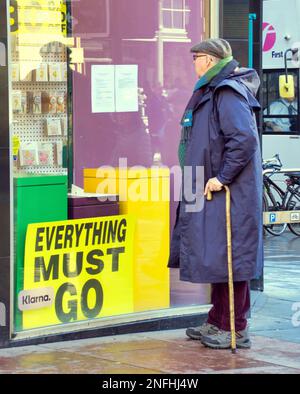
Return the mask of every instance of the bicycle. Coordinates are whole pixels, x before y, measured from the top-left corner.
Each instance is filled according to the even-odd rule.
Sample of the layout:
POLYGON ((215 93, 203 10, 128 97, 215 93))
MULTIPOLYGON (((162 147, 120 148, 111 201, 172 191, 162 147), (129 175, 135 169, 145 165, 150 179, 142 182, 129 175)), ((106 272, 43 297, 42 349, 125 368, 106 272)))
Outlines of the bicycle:
MULTIPOLYGON (((277 153, 273 158, 269 159, 263 161, 262 166, 263 170, 269 169, 273 171, 268 173, 263 173, 263 183, 264 187, 263 198, 263 212, 275 211, 279 211, 284 210, 286 198, 286 192, 279 187, 271 178, 271 176, 282 168, 282 163, 277 153)), ((269 233, 275 236, 280 236, 286 229, 288 225, 284 223, 282 224, 272 224, 264 225, 265 230, 269 233)))
MULTIPOLYGON (((285 191, 277 185, 271 178, 271 176, 283 167, 278 154, 271 159, 263 161, 263 170, 272 169, 272 172, 263 174, 264 193, 263 196, 263 212, 274 211, 285 211, 300 210, 300 172, 288 173, 283 174, 288 177, 285 181, 287 187, 285 191)), ((287 226, 295 235, 300 236, 300 223, 298 222, 291 223, 273 224, 264 225, 265 230, 273 235, 278 236, 282 234, 286 230, 287 226)))
MULTIPOLYGON (((300 210, 300 172, 296 172, 294 173, 290 173, 286 174, 289 178, 286 180, 287 188, 288 189, 290 194, 291 194, 287 202, 286 206, 286 210, 290 211, 295 210, 300 210)), ((295 235, 300 236, 300 223, 298 222, 292 222, 287 224, 291 232, 293 232, 295 235)))

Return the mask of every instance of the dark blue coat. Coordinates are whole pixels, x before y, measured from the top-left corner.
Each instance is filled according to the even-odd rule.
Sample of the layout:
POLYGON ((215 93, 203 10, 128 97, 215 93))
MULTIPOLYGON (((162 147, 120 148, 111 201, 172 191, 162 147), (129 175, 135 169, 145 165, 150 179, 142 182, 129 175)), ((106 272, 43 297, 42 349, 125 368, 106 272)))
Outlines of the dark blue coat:
MULTIPOLYGON (((258 75, 254 70, 242 68, 222 79, 222 75, 214 78, 204 91, 193 112, 193 122, 185 156, 185 166, 204 166, 204 186, 209 178, 216 177, 224 184, 230 185, 231 196, 232 245, 234 281, 244 281, 256 278, 262 273, 263 260, 262 219, 262 174, 260 146, 254 111, 260 108, 255 98, 259 83, 258 75)), ((198 212, 186 212, 188 202, 183 198, 178 207, 176 223, 173 231, 169 264, 169 268, 180 267, 180 279, 196 283, 223 283, 228 281, 226 224, 225 209, 225 189, 214 193, 212 201, 203 200, 204 208, 198 212)), ((193 173, 193 185, 197 181, 193 173)))

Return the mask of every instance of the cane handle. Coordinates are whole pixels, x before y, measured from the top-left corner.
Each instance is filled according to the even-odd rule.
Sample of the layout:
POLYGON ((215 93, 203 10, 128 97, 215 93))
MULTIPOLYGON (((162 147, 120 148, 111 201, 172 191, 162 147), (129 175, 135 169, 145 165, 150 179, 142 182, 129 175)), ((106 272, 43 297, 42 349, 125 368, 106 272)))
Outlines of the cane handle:
POLYGON ((209 190, 208 189, 207 196, 207 201, 211 201, 212 199, 212 192, 209 190))

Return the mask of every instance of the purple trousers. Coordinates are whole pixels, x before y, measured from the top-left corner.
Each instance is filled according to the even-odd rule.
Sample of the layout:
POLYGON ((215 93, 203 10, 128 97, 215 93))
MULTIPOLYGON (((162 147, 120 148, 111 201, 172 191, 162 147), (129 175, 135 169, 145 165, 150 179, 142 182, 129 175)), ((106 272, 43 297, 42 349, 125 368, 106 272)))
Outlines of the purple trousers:
MULTIPOLYGON (((208 317, 208 323, 212 324, 225 331, 230 331, 230 323, 229 300, 229 292, 227 283, 214 283, 212 287, 211 299, 213 306, 209 312, 208 317)), ((247 325, 246 315, 250 308, 250 296, 249 285, 247 281, 243 281, 241 282, 234 282, 234 293, 235 315, 235 327, 237 332, 245 329, 247 325)))

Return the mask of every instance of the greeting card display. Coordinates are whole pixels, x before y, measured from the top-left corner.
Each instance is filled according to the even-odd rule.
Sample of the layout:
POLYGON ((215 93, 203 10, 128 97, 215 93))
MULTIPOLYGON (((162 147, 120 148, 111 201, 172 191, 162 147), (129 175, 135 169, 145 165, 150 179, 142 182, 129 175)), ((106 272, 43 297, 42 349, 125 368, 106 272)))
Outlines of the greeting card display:
POLYGON ((46 132, 48 136, 60 136, 62 135, 61 122, 59 118, 48 118, 46 121, 46 132))
POLYGON ((35 166, 38 164, 37 149, 37 143, 35 142, 30 142, 26 143, 21 143, 20 152, 19 150, 20 160, 20 165, 23 166, 35 166))
POLYGON ((42 112, 42 103, 41 92, 33 92, 32 99, 32 113, 35 114, 41 114, 42 112))
POLYGON ((11 74, 12 82, 18 82, 20 79, 20 68, 18 63, 12 63, 11 70, 11 74))
POLYGON ((56 164, 61 167, 62 167, 63 163, 63 145, 62 141, 60 141, 56 143, 56 164))
POLYGON ((52 143, 39 143, 38 146, 38 161, 39 165, 41 165, 46 166, 51 164, 51 159, 52 155, 53 145, 52 143))
POLYGON ((57 99, 56 94, 50 94, 49 97, 48 113, 49 113, 53 114, 57 112, 57 99))
POLYGON ((61 74, 62 80, 63 82, 67 82, 68 74, 68 67, 66 62, 62 62, 64 63, 61 63, 61 74))
MULTIPOLYGON (((59 174, 67 172, 63 169, 67 142, 68 129, 67 124, 67 91, 73 87, 68 84, 68 55, 64 37, 53 33, 56 28, 49 20, 51 33, 41 32, 24 34, 21 27, 17 34, 11 34, 10 57, 10 79, 12 86, 10 97, 11 110, 13 115, 11 124, 12 134, 19 139, 19 148, 14 150, 13 156, 14 170, 30 174, 59 174)), ((42 8, 46 10, 48 6, 44 4, 42 8)), ((58 26, 59 33, 61 33, 59 25, 58 26)), ((52 3, 47 0, 46 3, 52 3)))
POLYGON ((21 113, 22 111, 21 99, 22 97, 22 92, 18 90, 14 90, 13 92, 12 90, 12 107, 13 113, 21 113))
POLYGON ((38 82, 47 82, 48 80, 48 64, 46 63, 41 63, 38 67, 35 72, 35 80, 38 82))
POLYGON ((58 82, 62 81, 61 68, 61 67, 60 63, 52 63, 48 65, 49 69, 49 81, 52 82, 58 82))
POLYGON ((61 124, 62 134, 63 136, 67 136, 68 134, 68 130, 67 117, 63 117, 62 119, 61 117, 61 124))
POLYGON ((21 93, 21 109, 20 113, 22 114, 26 114, 27 112, 27 92, 23 91, 21 93))
POLYGON ((56 112, 59 113, 64 113, 65 111, 65 97, 64 92, 59 92, 61 93, 57 93, 56 100, 57 98, 57 103, 56 112))

